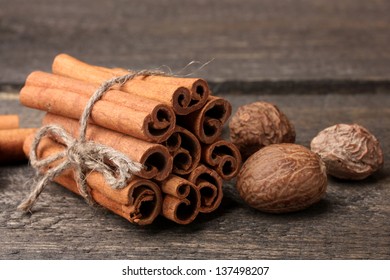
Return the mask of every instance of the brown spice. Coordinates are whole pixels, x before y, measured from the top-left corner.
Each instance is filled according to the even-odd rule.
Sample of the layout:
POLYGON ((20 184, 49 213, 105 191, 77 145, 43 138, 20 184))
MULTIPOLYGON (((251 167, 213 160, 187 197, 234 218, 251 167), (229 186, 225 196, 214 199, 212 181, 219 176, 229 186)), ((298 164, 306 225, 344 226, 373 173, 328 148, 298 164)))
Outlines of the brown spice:
POLYGON ((265 102, 255 102, 253 103, 244 105, 239 108, 232 118, 229 124, 231 141, 237 146, 241 153, 243 161, 244 160, 263 147, 271 144, 280 143, 295 143, 295 131, 294 127, 287 118, 285 114, 280 111, 275 105, 265 102))
MULTIPOLYGON (((105 181, 102 175, 97 172, 91 172, 86 178, 88 186, 90 187, 90 193, 95 202, 117 214, 125 218, 131 222, 140 225, 144 225, 151 224, 161 211, 162 203, 162 195, 159 187, 152 181, 134 177, 127 186, 121 189, 112 189, 105 181)), ((46 158, 64 150, 64 146, 46 137, 40 143, 37 154, 40 159, 46 158)), ((54 179, 54 181, 75 193, 81 195, 74 177, 74 173, 72 169, 69 169, 54 179)), ((30 150, 33 139, 33 134, 26 139, 23 148, 27 156, 30 150)), ((52 168, 59 164, 60 160, 47 167, 52 168)), ((45 173, 45 170, 40 171, 45 173)))
POLYGON ((311 150, 319 155, 326 164, 328 174, 341 179, 362 180, 378 170, 383 166, 384 158, 383 153, 378 140, 365 128, 357 124, 337 124, 321 131, 311 142, 311 150))
MULTIPOLYGON (((203 106, 208 97, 208 91, 205 90, 200 92, 191 92, 188 88, 160 81, 156 82, 156 78, 152 77, 144 80, 140 77, 129 81, 120 87, 120 90, 151 99, 167 104, 172 107, 176 114, 185 115, 198 109, 203 106)), ((60 54, 55 57, 52 67, 53 73, 72 78, 97 84, 100 84, 116 76, 116 74, 107 69, 90 65, 65 54, 60 54)), ((166 77, 160 77, 160 79, 166 77)))
POLYGON ((241 167, 241 156, 239 151, 236 146, 232 143, 224 140, 220 140, 209 145, 205 145, 202 150, 202 161, 213 167, 222 178, 224 180, 229 180, 235 177, 238 173, 241 167))
MULTIPOLYGON (((161 76, 158 72, 144 71, 145 76, 137 76, 121 85, 114 85, 93 107, 86 135, 86 140, 103 144, 121 152, 134 161, 141 163, 147 167, 136 175, 145 178, 134 177, 125 188, 119 190, 111 188, 100 173, 92 171, 85 177, 92 200, 136 224, 150 224, 160 212, 165 217, 180 224, 187 224, 192 222, 200 212, 207 213, 214 211, 220 205, 223 196, 221 175, 228 180, 237 174, 240 164, 239 153, 233 144, 222 140, 217 141, 221 134, 223 126, 231 114, 231 104, 223 98, 209 96, 210 92, 207 84, 204 80, 161 76), (212 167, 199 164, 202 154, 204 148, 203 162, 212 167), (176 118, 179 114, 179 123, 187 126, 175 126, 176 118), (159 130, 158 139, 149 134, 159 130), (163 107, 169 114, 161 113, 163 107), (149 143, 158 141, 164 145, 149 143), (150 177, 153 181, 143 179, 150 177)), ((129 71, 121 69, 112 69, 89 65, 66 55, 58 55, 53 63, 53 74, 41 72, 34 72, 27 78, 25 87, 21 90, 21 102, 27 106, 50 112, 44 117, 43 125, 59 124, 74 137, 78 139, 79 127, 78 121, 90 97, 97 89, 102 90, 98 85, 117 76, 129 75, 129 71)), ((45 157, 65 149, 59 136, 43 137, 38 148, 38 156, 45 157)), ((68 169, 53 180, 74 192, 81 195, 74 176, 74 170, 68 169)), ((51 168, 56 168, 62 159, 39 170, 44 172, 51 168)), ((25 149, 27 154, 31 144, 26 141, 25 149)))
MULTIPOLYGON (((171 134, 175 126, 176 118, 174 113, 171 107, 163 103, 118 90, 112 89, 105 93, 101 100, 106 102, 115 103, 116 110, 126 110, 126 115, 132 116, 133 126, 130 126, 124 133, 128 134, 143 140, 151 142, 161 142, 166 140, 171 134)), ((81 101, 91 97, 94 92, 98 89, 98 85, 93 84, 45 72, 35 71, 28 76, 26 82, 26 86, 60 90, 66 92, 71 92, 66 96, 61 96, 64 98, 62 103, 66 102, 76 96, 76 94, 81 95, 81 101)), ((56 111, 56 114, 62 115, 68 117, 67 107, 65 103, 61 112, 56 111)), ((56 97, 52 96, 48 97, 44 95, 46 103, 56 97)), ((49 110, 55 110, 52 103, 49 110)), ((24 102, 25 97, 21 96, 21 101, 24 102)), ((52 91, 55 93, 59 91, 52 91)))
POLYGON ((200 194, 198 190, 195 185, 183 178, 174 175, 170 175, 166 180, 161 183, 160 182, 162 191, 165 195, 163 200, 162 213, 163 216, 179 224, 189 224, 195 219, 199 212, 200 206, 200 194))
POLYGON ((210 96, 206 104, 201 109, 186 116, 177 116, 177 122, 182 126, 188 129, 198 137, 199 141, 206 144, 210 144, 217 140, 220 136, 224 125, 230 116, 232 108, 230 103, 226 100, 222 98, 214 96, 210 96))
POLYGON ((24 141, 29 135, 33 134, 36 130, 35 128, 17 128, 15 129, 10 129, 0 130, 0 164, 8 164, 18 162, 27 159, 23 151, 23 145, 24 141))
POLYGON ((223 195, 222 185, 223 183, 222 178, 214 170, 209 168, 204 165, 200 164, 188 175, 188 180, 194 184, 195 184, 200 194, 200 206, 199 211, 202 213, 209 213, 217 209, 222 201, 223 195))
MULTIPOLYGON (((173 131, 174 125, 174 119, 165 119, 165 114, 162 120, 164 127, 167 121, 171 123, 160 131, 153 135, 155 130, 149 126, 151 116, 140 111, 132 110, 127 107, 103 100, 98 100, 94 106, 91 113, 90 122, 106 128, 136 137, 150 141, 154 140, 163 141, 167 139, 173 131), (154 135, 157 139, 150 137, 154 135)), ((20 92, 20 102, 25 106, 41 110, 66 117, 76 119, 80 118, 89 99, 88 97, 69 91, 59 89, 51 88, 38 87, 26 85, 20 92)), ((159 119, 159 116, 155 116, 154 118, 159 119)), ((147 104, 147 99, 143 101, 147 104)))
POLYGON ((0 115, 0 130, 8 129, 12 129, 19 128, 19 116, 17 115, 0 115))
MULTIPOLYGON (((109 146, 125 154, 132 160, 136 162, 139 162, 146 167, 138 174, 140 177, 148 179, 164 180, 171 173, 172 169, 173 160, 167 148, 160 144, 151 143, 110 130, 91 124, 87 128, 87 132, 86 136, 87 140, 91 140, 104 145, 109 146)), ((75 120, 51 114, 47 114, 43 120, 43 125, 56 124, 61 126, 70 134, 74 137, 78 136, 79 123, 75 120)))
POLYGON ((177 125, 173 133, 164 144, 170 152, 173 158, 173 173, 181 175, 187 174, 191 172, 199 163, 201 155, 201 146, 197 138, 192 133, 185 129, 177 125))
POLYGON ((273 144, 263 148, 251 156, 244 164, 238 176, 236 187, 244 201, 250 206, 254 208, 265 212, 278 213, 289 212, 301 210, 306 208, 320 200, 325 194, 327 187, 327 178, 325 165, 317 155, 306 148, 302 146, 294 144, 273 144))
MULTIPOLYGON (((182 87, 186 88, 191 92, 191 96, 183 96, 181 102, 185 104, 191 108, 186 109, 186 114, 200 109, 206 102, 210 94, 210 91, 207 83, 205 80, 197 78, 181 78, 173 76, 159 76, 152 75, 148 76, 144 76, 136 77, 136 79, 151 83, 160 84, 174 85, 178 87, 182 87)), ((112 74, 112 75, 119 76, 125 75, 133 72, 120 68, 107 68, 98 66, 98 69, 105 71, 112 74)))

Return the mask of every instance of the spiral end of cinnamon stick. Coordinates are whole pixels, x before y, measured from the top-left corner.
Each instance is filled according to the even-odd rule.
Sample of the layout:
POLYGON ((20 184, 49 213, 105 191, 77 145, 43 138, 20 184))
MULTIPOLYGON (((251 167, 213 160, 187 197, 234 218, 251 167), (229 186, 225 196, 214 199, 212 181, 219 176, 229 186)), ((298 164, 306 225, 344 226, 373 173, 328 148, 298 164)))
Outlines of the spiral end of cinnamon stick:
POLYGON ((146 134, 152 142, 156 142, 158 143, 162 142, 166 140, 170 137, 174 130, 176 121, 176 117, 174 112, 169 106, 160 104, 160 105, 156 106, 149 117, 145 120, 144 129, 146 134))
POLYGON ((128 220, 133 223, 140 225, 147 225, 151 224, 160 213, 162 206, 162 196, 160 188, 156 184, 151 181, 147 180, 136 180, 131 186, 131 190, 129 193, 129 197, 130 205, 128 208, 128 220))
POLYGON ((146 151, 145 151, 140 161, 145 168, 139 172, 139 176, 143 178, 149 179, 153 178, 159 181, 166 179, 172 171, 173 165, 173 159, 169 152, 167 148, 161 145, 155 145, 146 151))
POLYGON ((202 79, 196 79, 193 83, 191 89, 193 104, 192 103, 193 111, 195 111, 199 109, 206 104, 207 100, 210 95, 210 90, 208 85, 206 81, 202 79))
POLYGON ((174 132, 167 140, 164 144, 170 152, 173 158, 173 172, 181 175, 190 173, 198 164, 200 160, 201 152, 201 147, 199 142, 195 135, 180 126, 176 126, 174 132))
POLYGON ((195 185, 183 178, 173 175, 171 175, 167 180, 163 182, 161 186, 162 190, 165 194, 163 201, 162 210, 162 215, 167 218, 179 224, 185 225, 191 223, 195 219, 199 212, 200 206, 200 195, 199 191, 195 185))
POLYGON ((204 213, 209 213, 217 209, 222 201, 223 195, 222 185, 223 183, 222 178, 213 170, 203 165, 200 165, 192 171, 187 179, 194 184, 195 184, 200 193, 200 205, 199 212, 204 213))
POLYGON ((187 116, 178 116, 177 121, 180 125, 186 128, 196 135, 200 142, 207 144, 210 144, 216 141, 220 136, 222 132, 223 126, 231 115, 232 108, 230 103, 226 100, 220 97, 210 96, 208 100, 204 107, 197 111, 187 116))
POLYGON ((206 105, 203 111, 199 118, 199 124, 196 128, 195 131, 199 138, 203 143, 209 144, 215 142, 222 132, 223 126, 231 115, 232 108, 230 103, 226 99, 213 97, 206 105))
POLYGON ((176 91, 173 94, 172 99, 172 103, 174 111, 179 115, 186 115, 191 113, 201 108, 206 102, 208 98, 209 94, 207 83, 204 81, 199 79, 198 81, 193 84, 191 91, 184 87, 178 87, 176 91))
POLYGON ((224 140, 220 140, 210 145, 205 146, 202 152, 202 160, 209 165, 215 168, 217 172, 222 178, 224 180, 229 180, 235 177, 238 173, 240 169, 242 162, 241 155, 237 147, 232 143, 224 140))

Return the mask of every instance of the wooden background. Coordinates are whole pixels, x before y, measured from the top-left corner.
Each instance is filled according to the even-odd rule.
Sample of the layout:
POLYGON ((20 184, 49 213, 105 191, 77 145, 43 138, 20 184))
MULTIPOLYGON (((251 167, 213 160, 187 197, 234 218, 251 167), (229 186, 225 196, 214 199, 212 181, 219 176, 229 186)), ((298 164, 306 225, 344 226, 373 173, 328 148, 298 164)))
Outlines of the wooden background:
MULTIPOLYGON (((88 207, 83 200, 54 183, 42 196, 31 215, 23 215, 15 211, 16 206, 28 192, 34 172, 27 164, 0 167, 0 259, 390 259, 390 168, 388 163, 390 152, 390 2, 385 0, 297 1, 246 0, 242 1, 145 1, 0 0, 0 114, 19 113, 24 126, 39 126, 42 113, 19 106, 17 93, 27 74, 36 69, 49 71, 51 62, 57 53, 65 52, 91 63, 140 69, 168 65, 177 72, 192 60, 207 61, 215 59, 196 74, 209 80, 214 93, 230 100, 235 111, 240 105, 259 100, 276 103, 295 125, 297 132, 297 143, 307 146, 319 130, 336 123, 358 123, 366 127, 378 137, 385 154, 385 166, 380 172, 363 181, 353 182, 330 179, 327 195, 322 201, 308 209, 297 213, 278 215, 265 214, 251 209, 245 205, 236 192, 233 181, 224 185, 224 197, 221 207, 213 214, 201 215, 189 226, 180 226, 161 218, 149 227, 138 227, 113 214, 88 207)), ((223 137, 229 137, 226 129, 223 137)))

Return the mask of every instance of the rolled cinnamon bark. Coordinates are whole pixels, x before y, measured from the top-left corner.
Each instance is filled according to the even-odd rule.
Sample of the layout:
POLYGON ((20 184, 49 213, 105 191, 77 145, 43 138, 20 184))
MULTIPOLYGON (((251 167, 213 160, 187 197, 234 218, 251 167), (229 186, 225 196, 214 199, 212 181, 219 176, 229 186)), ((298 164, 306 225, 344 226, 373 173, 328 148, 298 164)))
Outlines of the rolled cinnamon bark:
MULTIPOLYGON (((141 77, 130 80, 120 87, 120 90, 165 103, 173 107, 176 114, 185 115, 202 107, 207 99, 209 91, 204 88, 208 85, 202 82, 195 83, 195 92, 192 93, 188 88, 168 83, 162 83, 152 79, 148 81, 141 77)), ((85 81, 99 84, 118 75, 108 69, 106 70, 102 67, 96 67, 83 62, 65 54, 60 54, 55 57, 52 67, 53 73, 72 78, 85 81)), ((168 77, 159 77, 160 80, 168 77)))
POLYGON ((222 178, 213 170, 201 164, 190 173, 187 180, 195 184, 200 193, 201 207, 200 205, 199 211, 202 213, 209 213, 217 209, 221 202, 223 197, 222 185, 223 183, 222 178))
MULTIPOLYGON (((145 111, 140 111, 108 101, 102 100, 98 100, 95 104, 92 110, 90 121, 103 127, 107 128, 151 142, 161 142, 167 139, 173 131, 175 123, 175 116, 167 106, 157 106, 150 112, 150 108, 145 111)), ((75 119, 79 119, 81 116, 89 99, 88 96, 70 91, 60 89, 25 85, 20 92, 20 102, 24 105, 33 108, 75 119)), ((145 105, 146 109, 149 105, 146 99, 138 106, 145 105)))
MULTIPOLYGON (((152 75, 148 76, 140 76, 135 79, 139 80, 144 81, 152 83, 161 84, 171 85, 179 87, 183 87, 189 90, 191 94, 190 96, 183 96, 181 101, 179 98, 180 102, 189 107, 188 110, 182 110, 182 114, 181 112, 175 112, 180 115, 185 115, 200 109, 206 102, 210 94, 210 90, 208 85, 206 81, 202 79, 194 78, 184 78, 164 76, 155 76, 152 75)), ((108 68, 97 66, 97 68, 101 70, 111 74, 115 76, 121 76, 134 73, 136 73, 122 68, 108 68)), ((178 108, 179 111, 182 108, 178 108)))
POLYGON ((213 167, 216 172, 221 176, 223 180, 229 180, 235 177, 238 173, 240 169, 241 165, 241 156, 239 151, 236 146, 232 143, 224 140, 220 140, 210 145, 205 145, 202 149, 202 161, 213 167))
POLYGON ((19 116, 17 115, 0 115, 0 130, 7 129, 12 129, 19 128, 19 116))
MULTIPOLYGON (((160 102, 117 90, 110 90, 103 95, 101 100, 108 101, 117 104, 121 107, 124 106, 128 108, 127 111, 130 115, 134 113, 134 116, 140 116, 139 120, 134 118, 135 125, 139 128, 133 130, 130 135, 151 142, 159 142, 163 141, 169 137, 173 130, 175 125, 176 119, 173 109, 169 106, 160 102)), ((45 72, 35 71, 28 76, 25 84, 29 86, 58 89, 80 94, 89 98, 98 89, 97 85, 45 72)))
MULTIPOLYGON (((91 172, 86 179, 90 189, 90 193, 95 202, 117 214, 123 217, 132 223, 140 225, 147 225, 152 223, 156 217, 160 214, 162 205, 162 196, 160 188, 156 184, 151 181, 135 177, 129 182, 127 186, 121 189, 113 189, 107 185, 102 174, 95 172, 91 172)), ((40 159, 48 157, 62 151, 65 148, 60 144, 46 137, 40 143, 37 154, 40 159)), ((74 177, 74 173, 72 169, 68 169, 59 176, 54 179, 54 181, 75 193, 81 195, 74 177)), ((26 139, 23 149, 28 156, 32 144, 33 136, 26 139)), ((57 161, 49 166, 49 168, 55 167, 61 161, 57 161)))
MULTIPOLYGON (((133 181, 126 187, 121 192, 126 193, 130 204, 121 204, 113 200, 96 190, 98 185, 90 182, 88 184, 91 189, 90 193, 95 202, 107 209, 135 224, 142 225, 150 225, 160 213, 161 211, 162 198, 160 189, 151 181, 142 179, 133 181)), ((79 194, 78 188, 73 176, 73 170, 69 169, 61 175, 55 178, 54 181, 75 193, 79 194)))
POLYGON ((200 160, 201 154, 201 147, 199 142, 197 138, 192 133, 185 129, 177 125, 172 135, 163 144, 167 147, 171 154, 173 158, 173 173, 182 175, 190 173, 198 164, 200 160))
MULTIPOLYGON (((202 79, 196 78, 184 78, 164 76, 140 76, 135 79, 153 83, 162 84, 174 85, 180 87, 184 87, 191 91, 191 100, 192 106, 191 112, 200 109, 206 102, 210 94, 210 90, 206 81, 202 79)), ((120 76, 133 73, 134 72, 121 68, 108 68, 96 66, 100 70, 113 74, 111 75, 120 76)))
POLYGON ((200 141, 206 144, 210 144, 217 140, 220 136, 222 132, 223 126, 226 122, 230 116, 232 108, 230 103, 226 100, 222 98, 214 96, 210 96, 205 106, 198 111, 192 113, 186 116, 177 116, 177 123, 190 131, 196 135, 200 141))
POLYGON ((167 218, 179 224, 189 224, 195 219, 199 212, 200 206, 200 195, 199 191, 195 185, 183 178, 174 175, 170 175, 165 181, 161 182, 161 186, 162 192, 166 194, 163 199, 162 211, 162 215, 167 218))
MULTIPOLYGON (((87 128, 86 139, 111 147, 121 152, 126 155, 132 160, 142 164, 146 167, 137 175, 143 178, 150 179, 163 180, 168 177, 172 170, 173 160, 167 148, 160 144, 151 143, 107 129, 91 124, 89 124, 87 128)), ((64 117, 52 114, 46 114, 42 122, 45 125, 52 124, 56 124, 62 127, 75 138, 78 136, 79 125, 78 121, 64 117)))
POLYGON ((23 144, 26 138, 27 137, 35 132, 37 130, 34 128, 17 128, 15 129, 10 129, 0 130, 0 164, 14 163, 19 161, 26 160, 26 157, 23 151, 23 144))

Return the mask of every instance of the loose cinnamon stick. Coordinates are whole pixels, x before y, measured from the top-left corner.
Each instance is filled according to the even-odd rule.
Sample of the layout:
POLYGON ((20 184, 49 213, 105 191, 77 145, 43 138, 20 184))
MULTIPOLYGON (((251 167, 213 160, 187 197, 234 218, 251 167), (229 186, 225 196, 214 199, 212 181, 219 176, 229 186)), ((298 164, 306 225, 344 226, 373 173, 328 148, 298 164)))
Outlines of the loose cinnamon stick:
POLYGON ((241 165, 241 156, 239 151, 236 146, 232 143, 224 140, 220 140, 210 145, 205 145, 202 149, 202 161, 213 167, 223 180, 229 180, 235 177, 238 173, 240 169, 241 165))
POLYGON ((201 164, 190 173, 187 180, 195 184, 200 193, 201 205, 199 209, 200 213, 209 213, 217 209, 221 202, 223 197, 222 185, 223 183, 222 178, 213 170, 201 164))
POLYGON ((34 133, 36 129, 34 128, 19 128, 15 129, 10 129, 0 130, 0 162, 1 164, 18 162, 27 159, 23 151, 23 143, 26 137, 34 133))
MULTIPOLYGON (((106 128, 149 141, 163 141, 168 138, 173 130, 172 119, 167 119, 168 114, 153 116, 145 116, 145 112, 131 110, 127 107, 103 100, 99 100, 95 104, 92 110, 90 121, 91 122, 106 128), (150 126, 150 118, 155 126, 161 121, 163 128, 169 121, 169 126, 159 131, 150 126)), ((26 85, 22 89, 20 93, 20 102, 25 106, 41 110, 71 118, 76 119, 80 118, 89 99, 88 97, 69 91, 59 89, 51 88, 38 87, 26 85)))
MULTIPOLYGON (((107 185, 102 174, 95 172, 91 172, 86 178, 92 198, 99 204, 117 214, 123 217, 132 223, 140 225, 144 225, 151 224, 161 211, 162 203, 162 197, 160 188, 156 184, 149 180, 142 179, 134 177, 127 186, 121 189, 113 189, 107 185)), ((45 158, 62 151, 64 148, 61 144, 57 143, 46 136, 40 143, 37 153, 40 159, 45 158)), ((56 182, 80 196, 80 193, 74 178, 74 173, 72 169, 69 169, 53 180, 56 182)), ((23 148, 27 155, 30 150, 33 137, 30 137, 26 140, 23 148)), ((61 161, 57 161, 48 168, 54 168, 61 161)))
POLYGON ((200 206, 200 194, 198 190, 195 185, 183 178, 174 175, 170 175, 166 180, 161 183, 161 187, 162 191, 165 195, 163 199, 162 210, 162 215, 167 218, 179 224, 188 224, 192 222, 196 217, 199 212, 200 206))
MULTIPOLYGON (((165 103, 173 107, 176 114, 185 115, 198 109, 203 106, 208 96, 208 91, 200 88, 198 84, 196 84, 195 94, 188 89, 182 86, 174 85, 167 83, 163 83, 150 80, 148 81, 138 78, 136 79, 130 80, 120 87, 120 90, 165 103)), ((65 54, 60 54, 55 57, 52 67, 53 73, 72 78, 89 82, 100 84, 105 81, 118 75, 109 71, 109 69, 103 71, 101 67, 96 67, 83 62, 65 54)), ((164 77, 159 77, 160 79, 164 77)))
POLYGON ((198 164, 200 160, 201 152, 201 147, 199 142, 197 138, 192 133, 185 129, 177 125, 172 135, 163 144, 167 147, 171 154, 173 158, 173 173, 182 175, 190 173, 198 164))
MULTIPOLYGON (((160 144, 151 143, 110 130, 91 124, 87 128, 86 139, 111 147, 125 154, 132 160, 142 164, 146 167, 137 175, 143 178, 149 179, 164 180, 172 171, 173 160, 167 148, 160 144)), ((52 114, 46 114, 42 121, 44 125, 52 124, 56 124, 62 127, 75 138, 78 136, 79 123, 75 120, 52 114)))
MULTIPOLYGON (((114 103, 121 107, 125 106, 128 114, 133 116, 134 127, 127 134, 131 135, 140 139, 152 142, 161 142, 167 139, 173 131, 176 120, 174 112, 172 108, 160 102, 117 90, 110 90, 100 99, 114 103)), ((86 97, 90 98, 94 92, 98 89, 97 85, 57 75, 38 71, 30 73, 26 81, 26 86, 31 86, 45 88, 57 89, 65 91, 80 94, 86 97)))
POLYGON ((7 129, 12 129, 19 128, 19 116, 17 115, 0 115, 0 130, 7 129))
POLYGON ((214 96, 210 96, 205 106, 201 109, 186 116, 178 116, 177 121, 178 124, 189 130, 197 136, 200 141, 206 144, 210 144, 217 140, 220 136, 222 132, 223 126, 226 122, 230 116, 232 108, 230 103, 226 100, 222 98, 214 96))

